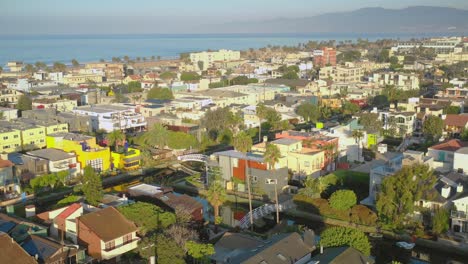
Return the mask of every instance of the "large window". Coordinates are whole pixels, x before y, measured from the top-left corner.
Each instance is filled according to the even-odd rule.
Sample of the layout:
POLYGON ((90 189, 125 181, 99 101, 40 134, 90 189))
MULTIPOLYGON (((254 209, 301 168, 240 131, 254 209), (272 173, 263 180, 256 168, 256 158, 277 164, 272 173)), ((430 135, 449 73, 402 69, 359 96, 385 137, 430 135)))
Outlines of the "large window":
POLYGON ((108 241, 110 242, 106 242, 105 245, 105 250, 108 251, 115 249, 115 241, 108 241))
POLYGON ((126 235, 123 237, 123 244, 126 244, 131 242, 132 240, 132 235, 131 233, 126 235))
POLYGON ((103 169, 103 160, 101 158, 97 158, 99 159, 89 160, 87 161, 86 164, 91 166, 92 167, 96 170, 98 171, 102 171, 103 169))

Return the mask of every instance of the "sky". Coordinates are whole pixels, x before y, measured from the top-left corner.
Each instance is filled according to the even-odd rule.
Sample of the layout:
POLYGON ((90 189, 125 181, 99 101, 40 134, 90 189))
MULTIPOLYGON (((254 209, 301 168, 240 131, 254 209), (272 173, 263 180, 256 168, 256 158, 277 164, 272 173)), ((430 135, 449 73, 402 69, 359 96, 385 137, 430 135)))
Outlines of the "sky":
POLYGON ((452 7, 464 9, 468 9, 468 1, 463 0, 340 0, 197 0, 72 0, 0 0, 0 34, 66 34, 133 33, 165 33, 178 32, 189 33, 194 26, 213 25, 219 25, 220 32, 224 23, 281 18, 305 17, 332 12, 350 11, 366 7, 402 8, 419 5, 452 7))

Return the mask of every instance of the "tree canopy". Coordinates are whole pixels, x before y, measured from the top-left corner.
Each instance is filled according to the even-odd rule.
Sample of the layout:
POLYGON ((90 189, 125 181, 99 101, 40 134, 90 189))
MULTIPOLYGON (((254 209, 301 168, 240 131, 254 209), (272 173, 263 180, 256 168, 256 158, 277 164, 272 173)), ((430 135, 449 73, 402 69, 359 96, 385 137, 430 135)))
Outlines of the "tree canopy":
POLYGON ((359 123, 363 126, 364 130, 369 133, 378 133, 382 128, 382 121, 377 118, 379 117, 377 113, 362 113, 359 119, 359 123))
POLYGON ((330 206, 335 209, 342 210, 347 210, 356 205, 357 199, 357 198, 354 192, 350 190, 338 190, 331 195, 330 200, 330 206))
POLYGON ((215 110, 208 110, 205 114, 200 123, 202 127, 206 129, 209 137, 214 140, 219 142, 223 140, 223 135, 231 135, 239 130, 243 124, 242 117, 240 113, 234 113, 227 107, 219 108, 215 110))
POLYGON ((393 175, 384 178, 381 185, 381 190, 377 195, 376 207, 380 218, 383 223, 396 226, 397 227, 401 225, 406 216, 414 211, 414 206, 415 202, 420 200, 424 194, 433 187, 437 179, 428 165, 417 165, 415 166, 404 166, 400 171, 393 175))
POLYGON ((141 82, 136 81, 132 81, 127 84, 128 86, 128 93, 130 93, 141 92, 142 90, 141 86, 141 82))
POLYGON ((318 106, 308 102, 305 102, 298 106, 296 110, 296 113, 302 117, 303 117, 306 122, 311 122, 316 123, 320 117, 321 115, 320 111, 318 106))
POLYGON ((172 91, 168 88, 164 88, 154 87, 148 91, 147 98, 148 99, 152 99, 167 100, 174 99, 174 97, 172 91))
POLYGON ((424 135, 433 140, 436 140, 441 137, 443 130, 444 126, 444 122, 441 118, 437 116, 431 115, 424 121, 423 126, 423 131, 424 135))
POLYGON ((442 234, 446 232, 449 228, 450 227, 449 222, 450 217, 449 213, 446 209, 442 208, 441 208, 437 210, 433 216, 432 221, 432 229, 435 234, 442 234))
POLYGON ((18 99, 17 106, 16 106, 18 110, 23 111, 27 110, 31 110, 32 108, 32 102, 31 98, 26 95, 21 95, 18 99))
POLYGON ((202 77, 198 74, 194 72, 182 72, 181 75, 180 79, 183 81, 194 81, 202 79, 200 78, 202 77))
POLYGON ((176 218, 175 214, 170 212, 166 212, 159 207, 155 205, 149 203, 141 202, 136 202, 136 203, 116 208, 129 220, 134 222, 139 228, 139 232, 143 235, 149 232, 153 232, 157 230, 165 229, 176 222, 176 218))
POLYGON ((95 172, 94 168, 88 165, 84 168, 83 179, 83 184, 82 189, 84 196, 85 194, 86 199, 91 205, 96 206, 98 205, 101 200, 103 196, 103 192, 102 181, 101 177, 95 172))
POLYGON ((340 227, 331 227, 324 230, 321 234, 320 241, 320 245, 323 245, 325 247, 335 247, 342 246, 346 245, 354 248, 359 251, 366 256, 370 255, 371 246, 367 237, 364 232, 357 229, 352 228, 340 227))
POLYGON ((233 141, 233 145, 236 150, 243 153, 247 153, 251 148, 253 144, 252 139, 248 134, 243 131, 241 131, 234 137, 233 141))

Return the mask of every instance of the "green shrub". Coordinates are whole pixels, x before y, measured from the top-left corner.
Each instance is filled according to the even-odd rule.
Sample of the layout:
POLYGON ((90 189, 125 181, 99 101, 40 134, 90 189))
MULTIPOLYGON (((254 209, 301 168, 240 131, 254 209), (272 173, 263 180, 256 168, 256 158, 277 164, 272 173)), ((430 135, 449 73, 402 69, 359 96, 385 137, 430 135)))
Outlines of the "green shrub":
POLYGON ((324 230, 321 234, 320 245, 327 247, 336 247, 340 246, 347 245, 356 249, 363 253, 364 255, 369 256, 370 254, 371 246, 367 237, 364 232, 356 229, 343 227, 331 227, 324 230))
POLYGON ((340 210, 347 210, 351 208, 352 206, 356 205, 357 199, 357 198, 354 192, 350 190, 338 190, 331 195, 330 200, 330 206, 335 209, 340 210))

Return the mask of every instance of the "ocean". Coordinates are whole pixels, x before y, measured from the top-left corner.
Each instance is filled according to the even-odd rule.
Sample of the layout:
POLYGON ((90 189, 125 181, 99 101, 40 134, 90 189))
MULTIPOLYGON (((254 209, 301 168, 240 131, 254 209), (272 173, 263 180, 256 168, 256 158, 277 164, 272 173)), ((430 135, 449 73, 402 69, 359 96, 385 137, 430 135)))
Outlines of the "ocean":
POLYGON ((355 40, 359 38, 373 40, 387 38, 409 39, 415 37, 441 36, 444 34, 434 34, 430 35, 416 34, 389 33, 383 34, 361 34, 317 33, 315 34, 202 34, 198 35, 192 34, 182 34, 114 35, 0 35, 0 66, 4 67, 8 61, 16 60, 28 63, 33 63, 40 61, 50 64, 57 61, 63 63, 70 64, 72 59, 77 59, 80 63, 95 61, 102 59, 109 60, 113 57, 129 56, 130 58, 141 57, 161 56, 163 58, 177 58, 180 53, 206 50, 211 49, 228 49, 241 50, 251 48, 260 48, 269 45, 296 45, 300 43, 306 43, 310 40, 320 41, 333 39, 337 41, 344 40, 355 40))

